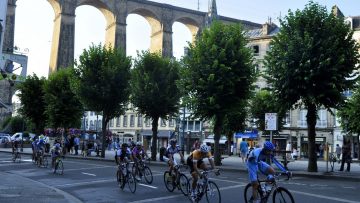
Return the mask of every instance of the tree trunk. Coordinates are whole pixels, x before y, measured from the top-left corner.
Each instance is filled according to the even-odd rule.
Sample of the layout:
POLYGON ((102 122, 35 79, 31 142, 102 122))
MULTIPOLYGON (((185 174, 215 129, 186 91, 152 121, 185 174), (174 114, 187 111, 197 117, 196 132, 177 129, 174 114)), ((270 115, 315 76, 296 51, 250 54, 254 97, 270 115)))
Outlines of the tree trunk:
POLYGON ((216 116, 215 120, 214 131, 214 162, 216 166, 220 166, 221 164, 221 155, 219 147, 219 142, 221 135, 222 130, 223 116, 216 116))
POLYGON ((315 129, 317 116, 317 112, 316 105, 312 103, 307 106, 307 115, 308 135, 308 158, 309 156, 308 165, 308 172, 316 172, 318 171, 317 162, 317 157, 315 144, 315 140, 316 134, 315 129))
POLYGON ((151 157, 152 161, 156 161, 157 149, 157 139, 158 123, 159 117, 155 117, 157 118, 151 118, 153 119, 152 124, 152 134, 153 132, 152 139, 153 137, 152 141, 151 152, 151 157))
POLYGON ((227 135, 227 147, 228 155, 231 156, 232 155, 231 152, 231 146, 232 134, 231 133, 227 135))
POLYGON ((104 115, 103 114, 102 125, 102 142, 101 157, 104 158, 105 158, 105 152, 107 147, 106 144, 106 137, 107 133, 106 131, 108 120, 106 116, 104 115))
MULTIPOLYGON (((359 161, 360 159, 360 143, 358 142, 357 146, 358 148, 358 153, 357 151, 358 159, 359 161)), ((357 140, 359 141, 359 139, 360 135, 358 133, 357 140)))

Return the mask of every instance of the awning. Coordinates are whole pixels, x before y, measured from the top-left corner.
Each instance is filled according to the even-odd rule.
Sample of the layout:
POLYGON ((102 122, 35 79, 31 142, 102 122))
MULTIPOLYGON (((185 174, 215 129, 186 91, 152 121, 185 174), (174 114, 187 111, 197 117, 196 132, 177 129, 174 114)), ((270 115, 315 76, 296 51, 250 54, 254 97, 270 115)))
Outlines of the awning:
MULTIPOLYGON (((204 144, 209 143, 214 144, 214 139, 204 139, 203 142, 204 144)), ((220 139, 219 142, 219 144, 226 144, 224 143, 228 140, 220 139)))
MULTIPOLYGON (((160 138, 169 138, 172 133, 172 131, 164 130, 159 130, 157 134, 157 137, 160 138)), ((147 137, 151 137, 153 132, 151 131, 153 130, 143 130, 141 133, 142 136, 147 137)))
POLYGON ((235 138, 249 138, 254 139, 258 138, 258 131, 256 130, 251 130, 253 131, 248 131, 235 133, 235 138))

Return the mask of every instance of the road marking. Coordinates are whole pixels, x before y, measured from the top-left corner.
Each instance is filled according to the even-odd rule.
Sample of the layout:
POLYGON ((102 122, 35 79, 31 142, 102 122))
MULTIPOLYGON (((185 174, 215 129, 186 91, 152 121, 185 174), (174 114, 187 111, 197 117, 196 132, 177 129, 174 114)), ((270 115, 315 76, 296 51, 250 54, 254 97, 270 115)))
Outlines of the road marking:
POLYGON ((97 176, 94 174, 82 172, 82 174, 92 176, 97 176))
POLYGON ((147 187, 154 189, 157 189, 158 187, 148 185, 144 184, 140 184, 142 183, 138 184, 139 185, 147 187))
POLYGON ((91 184, 102 183, 109 182, 113 182, 117 181, 113 178, 111 179, 105 179, 99 180, 89 181, 83 182, 73 183, 58 185, 53 185, 53 187, 69 187, 78 186, 91 184))
POLYGON ((355 201, 349 200, 333 197, 326 196, 315 194, 303 192, 290 190, 291 193, 299 194, 315 197, 325 199, 336 201, 338 201, 344 203, 359 203, 359 201, 355 201))
POLYGON ((102 168, 110 168, 114 166, 103 166, 101 167, 94 167, 88 168, 90 167, 82 168, 78 168, 70 169, 66 169, 66 171, 70 171, 85 170, 97 169, 102 168))
POLYGON ((356 189, 356 187, 348 186, 343 186, 343 188, 348 189, 356 189))
POLYGON ((20 161, 28 162, 32 162, 32 159, 23 159, 20 161))
MULTIPOLYGON (((183 197, 185 195, 181 194, 180 195, 176 195, 161 197, 149 199, 146 199, 137 201, 129 202, 132 203, 144 203, 156 201, 159 201, 171 199, 179 197, 183 197)), ((233 185, 235 186, 231 186, 219 188, 219 190, 224 190, 236 188, 246 186, 244 185, 233 185)))

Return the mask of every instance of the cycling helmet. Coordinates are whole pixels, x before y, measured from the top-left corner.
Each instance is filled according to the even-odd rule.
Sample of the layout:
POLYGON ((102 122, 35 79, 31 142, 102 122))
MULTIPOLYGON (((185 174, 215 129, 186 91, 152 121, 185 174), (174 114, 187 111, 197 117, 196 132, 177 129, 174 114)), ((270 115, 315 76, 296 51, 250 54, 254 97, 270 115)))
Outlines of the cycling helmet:
POLYGON ((170 140, 170 145, 176 144, 177 142, 178 141, 174 138, 170 140))
POLYGON ((200 146, 200 151, 204 153, 210 152, 209 151, 209 147, 206 145, 204 144, 200 146))
POLYGON ((124 143, 120 146, 123 147, 128 147, 127 143, 124 143))
POLYGON ((273 151, 275 148, 273 144, 274 143, 269 142, 271 141, 267 141, 264 143, 264 147, 262 147, 266 150, 273 151))
POLYGON ((131 141, 130 144, 132 146, 136 146, 136 143, 133 141, 131 141))
POLYGON ((56 148, 60 148, 60 143, 56 143, 55 146, 56 148))
POLYGON ((137 146, 142 146, 142 143, 141 142, 137 142, 136 145, 137 146))

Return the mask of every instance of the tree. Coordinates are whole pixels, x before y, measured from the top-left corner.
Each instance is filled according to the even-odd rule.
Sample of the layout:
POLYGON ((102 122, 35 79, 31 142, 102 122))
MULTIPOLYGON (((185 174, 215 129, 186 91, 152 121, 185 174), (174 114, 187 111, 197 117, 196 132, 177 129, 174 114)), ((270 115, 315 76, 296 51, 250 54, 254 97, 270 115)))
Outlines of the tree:
POLYGON ((219 22, 214 22, 210 28, 205 30, 193 44, 189 44, 189 54, 184 57, 185 68, 183 70, 183 80, 181 83, 184 91, 188 93, 187 100, 196 117, 206 120, 214 120, 214 149, 215 165, 221 165, 221 157, 219 149, 219 141, 225 119, 227 114, 238 110, 240 104, 247 100, 251 94, 251 87, 255 80, 255 68, 253 64, 252 50, 247 47, 247 41, 242 28, 240 25, 226 25, 219 22))
POLYGON ((302 106, 307 109, 308 143, 309 155, 308 172, 317 172, 317 159, 315 151, 315 128, 317 117, 317 109, 323 106, 331 111, 331 108, 336 108, 342 103, 344 98, 341 93, 352 86, 353 82, 350 77, 359 62, 358 46, 352 38, 352 32, 349 26, 345 23, 343 18, 337 18, 332 13, 328 13, 325 7, 310 1, 302 11, 298 10, 295 12, 289 11, 285 19, 280 21, 281 25, 281 30, 273 39, 271 43, 271 49, 265 59, 267 69, 267 73, 270 77, 268 81, 274 92, 275 96, 283 107, 287 109, 302 106))
POLYGON ((255 93, 254 97, 251 99, 250 106, 250 113, 252 118, 255 119, 255 124, 259 130, 264 131, 265 131, 265 113, 277 113, 278 117, 277 119, 278 123, 278 130, 280 130, 282 126, 283 122, 282 121, 284 117, 285 114, 284 109, 280 108, 276 99, 270 91, 263 89, 255 93))
MULTIPOLYGON (((82 53, 79 58, 79 64, 77 64, 74 70, 74 79, 73 77, 72 85, 76 93, 85 107, 87 109, 98 112, 102 112, 103 116, 102 123, 102 135, 106 135, 106 130, 108 122, 113 118, 122 115, 127 107, 130 92, 129 83, 131 76, 130 72, 131 64, 131 58, 126 56, 123 50, 100 45, 97 46, 93 45, 82 53)), ((104 159, 105 155, 106 141, 106 136, 102 136, 102 148, 101 155, 104 159)))
POLYGON ((68 128, 73 127, 80 127, 81 123, 81 118, 83 114, 83 106, 78 98, 71 89, 70 85, 70 81, 72 76, 72 70, 70 68, 62 69, 50 75, 44 86, 46 108, 44 109, 48 119, 46 123, 54 129, 60 128, 64 128, 65 132, 68 128))
POLYGON ((152 141, 151 156, 152 160, 156 160, 157 139, 158 123, 159 118, 170 118, 178 112, 179 108, 179 102, 181 95, 176 83, 180 79, 179 70, 180 64, 176 61, 168 58, 164 58, 158 53, 151 53, 147 51, 145 52, 139 53, 134 65, 134 69, 132 71, 132 77, 131 86, 132 92, 131 97, 131 101, 141 114, 145 115, 147 117, 152 119, 152 141))
MULTIPOLYGON (((341 119, 340 120, 341 125, 343 129, 346 133, 353 134, 357 134, 357 140, 359 140, 360 130, 360 87, 356 87, 355 91, 351 97, 347 100, 346 101, 344 105, 339 109, 338 114, 341 119)), ((360 154, 360 147, 358 147, 358 152, 356 153, 360 154)), ((360 160, 360 156, 358 156, 359 161, 360 160)))
POLYGON ((28 76, 25 81, 18 85, 18 89, 21 92, 17 94, 21 102, 20 113, 26 118, 34 124, 35 128, 35 133, 39 134, 43 133, 46 121, 46 117, 44 113, 45 111, 44 90, 44 86, 46 79, 43 77, 39 78, 36 74, 31 75, 33 76, 28 76))

